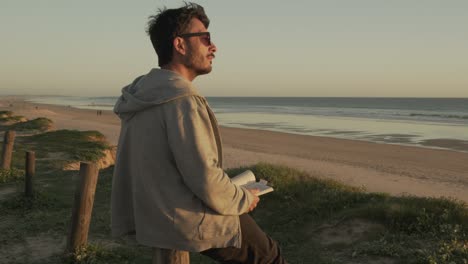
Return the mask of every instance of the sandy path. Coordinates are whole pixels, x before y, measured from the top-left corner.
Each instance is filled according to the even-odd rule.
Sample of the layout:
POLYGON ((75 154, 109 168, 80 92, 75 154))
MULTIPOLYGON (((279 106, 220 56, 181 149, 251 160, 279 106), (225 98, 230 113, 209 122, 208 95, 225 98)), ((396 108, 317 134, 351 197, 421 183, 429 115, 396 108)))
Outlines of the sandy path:
MULTIPOLYGON (((295 135, 277 132, 232 128, 222 128, 225 163, 225 168, 250 165, 261 161, 285 165, 307 171, 314 176, 335 179, 350 185, 364 187, 370 191, 385 192, 398 195, 403 194, 411 194, 421 196, 443 196, 452 197, 468 202, 468 153, 451 151, 365 142, 360 141, 310 136, 295 135)), ((103 133, 112 144, 117 144, 118 139, 120 120, 111 112, 105 110, 101 116, 97 116, 95 110, 86 110, 50 105, 40 105, 22 102, 19 98, 0 98, 0 110, 11 110, 17 115, 22 115, 28 118, 47 117, 53 120, 57 129, 97 130, 103 133)))

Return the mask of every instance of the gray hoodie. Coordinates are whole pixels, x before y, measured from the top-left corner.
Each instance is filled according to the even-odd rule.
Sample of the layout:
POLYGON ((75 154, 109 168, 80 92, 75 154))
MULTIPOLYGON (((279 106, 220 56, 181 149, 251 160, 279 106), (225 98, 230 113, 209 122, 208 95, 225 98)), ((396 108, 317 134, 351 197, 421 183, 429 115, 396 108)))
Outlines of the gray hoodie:
POLYGON ((190 82, 172 71, 157 69, 153 69, 147 74, 139 77, 131 84, 122 89, 122 95, 116 103, 114 111, 121 119, 121 128, 112 188, 112 233, 116 236, 135 233, 138 242, 151 247, 166 248, 199 252, 209 248, 218 248, 231 246, 240 247, 241 237, 239 215, 247 212, 254 197, 247 189, 234 185, 222 168, 222 149, 218 126, 215 118, 205 99, 200 95, 190 82))

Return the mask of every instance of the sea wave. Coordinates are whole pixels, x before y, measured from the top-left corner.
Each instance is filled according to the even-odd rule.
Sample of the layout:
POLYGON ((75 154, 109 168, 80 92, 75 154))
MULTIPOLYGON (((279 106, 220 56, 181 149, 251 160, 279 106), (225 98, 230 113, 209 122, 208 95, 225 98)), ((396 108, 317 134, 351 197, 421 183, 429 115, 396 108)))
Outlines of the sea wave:
POLYGON ((115 105, 113 104, 97 103, 90 103, 92 104, 87 104, 86 106, 101 107, 101 106, 104 107, 111 107, 115 105))
POLYGON ((448 114, 431 114, 415 113, 411 113, 408 115, 413 116, 430 117, 440 118, 457 119, 468 119, 468 115, 464 115, 448 114))

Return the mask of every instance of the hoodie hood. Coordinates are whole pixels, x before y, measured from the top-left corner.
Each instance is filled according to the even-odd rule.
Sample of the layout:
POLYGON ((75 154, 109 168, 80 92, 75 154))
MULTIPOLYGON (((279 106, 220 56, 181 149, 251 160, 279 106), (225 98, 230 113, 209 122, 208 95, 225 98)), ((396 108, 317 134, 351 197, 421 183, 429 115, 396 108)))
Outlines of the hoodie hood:
POLYGON ((178 98, 193 95, 200 95, 192 84, 192 83, 177 73, 168 70, 160 69, 153 69, 147 74, 136 78, 133 82, 122 89, 122 94, 119 98, 114 107, 114 111, 122 120, 132 116, 137 112, 142 111, 148 108, 165 103, 178 98))

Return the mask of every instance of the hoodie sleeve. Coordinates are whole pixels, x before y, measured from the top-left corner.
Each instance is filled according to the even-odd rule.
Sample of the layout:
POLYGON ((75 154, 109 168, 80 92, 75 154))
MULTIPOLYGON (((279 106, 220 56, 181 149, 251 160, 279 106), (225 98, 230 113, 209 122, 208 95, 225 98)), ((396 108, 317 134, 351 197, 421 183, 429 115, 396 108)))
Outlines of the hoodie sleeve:
POLYGON ((228 176, 219 165, 217 147, 214 132, 206 106, 201 99, 195 96, 178 99, 175 104, 169 104, 175 109, 169 109, 167 116, 168 117, 166 126, 169 144, 177 167, 181 174, 184 182, 193 193, 209 207, 218 213, 224 215, 239 215, 248 212, 248 209, 254 197, 247 189, 234 185, 228 176))

